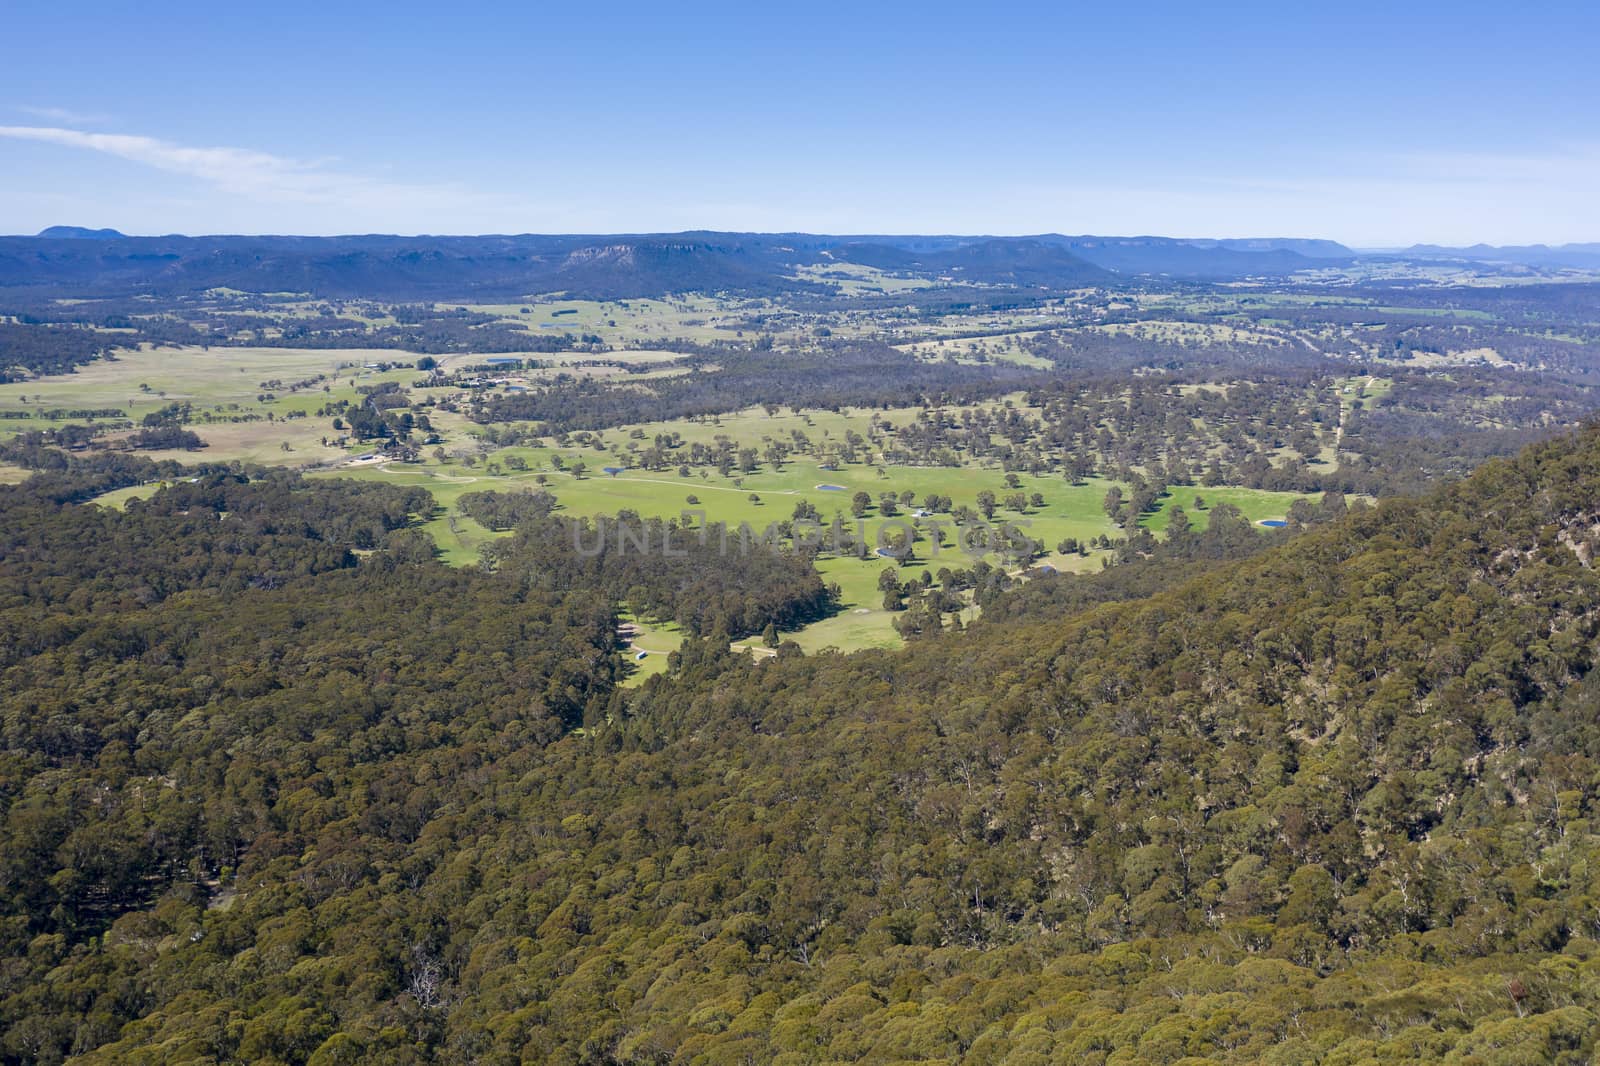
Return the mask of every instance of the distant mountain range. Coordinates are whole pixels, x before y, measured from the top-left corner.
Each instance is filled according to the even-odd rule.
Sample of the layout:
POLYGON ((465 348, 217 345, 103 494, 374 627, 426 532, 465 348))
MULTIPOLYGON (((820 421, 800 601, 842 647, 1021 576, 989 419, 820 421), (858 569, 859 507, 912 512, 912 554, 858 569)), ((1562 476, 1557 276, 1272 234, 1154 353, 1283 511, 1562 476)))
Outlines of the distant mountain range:
MULTIPOLYGON (((1045 289, 1114 284, 1135 276, 1204 281, 1286 276, 1310 268, 1353 263, 1359 253, 1333 241, 1295 238, 1195 239, 1048 234, 1020 237, 933 235, 837 235, 700 232, 628 235, 348 236, 128 236, 114 230, 55 225, 32 237, 0 237, 0 286, 78 294, 184 293, 224 287, 259 292, 308 292, 320 296, 388 299, 511 298, 557 291, 599 298, 631 298, 687 291, 828 293, 833 290, 808 269, 853 264, 960 285, 1045 289)), ((1453 249, 1423 246, 1383 255, 1428 261, 1459 259, 1514 262, 1538 266, 1600 266, 1600 245, 1572 245, 1565 248, 1453 249)))
POLYGON ((1389 254, 1408 259, 1509 263, 1541 268, 1567 268, 1600 269, 1600 243, 1572 243, 1556 246, 1549 246, 1540 244, 1519 246, 1495 246, 1481 244, 1465 247, 1449 247, 1425 244, 1414 245, 1389 254))

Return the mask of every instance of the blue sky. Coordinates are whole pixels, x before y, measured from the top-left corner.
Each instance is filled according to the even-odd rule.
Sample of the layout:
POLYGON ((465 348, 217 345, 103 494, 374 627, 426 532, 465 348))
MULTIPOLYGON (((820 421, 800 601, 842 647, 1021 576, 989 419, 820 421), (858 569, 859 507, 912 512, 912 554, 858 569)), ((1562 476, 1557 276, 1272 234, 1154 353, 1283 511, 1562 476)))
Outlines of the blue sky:
POLYGON ((139 5, 9 1, 0 69, 0 232, 27 233, 58 222, 135 232, 616 232, 710 228, 828 232, 1153 233, 1180 236, 1320 235, 1357 244, 1600 241, 1600 15, 1594 5, 1544 4, 1536 13, 1476 4, 1017 4, 992 7, 922 4, 409 4, 139 5))

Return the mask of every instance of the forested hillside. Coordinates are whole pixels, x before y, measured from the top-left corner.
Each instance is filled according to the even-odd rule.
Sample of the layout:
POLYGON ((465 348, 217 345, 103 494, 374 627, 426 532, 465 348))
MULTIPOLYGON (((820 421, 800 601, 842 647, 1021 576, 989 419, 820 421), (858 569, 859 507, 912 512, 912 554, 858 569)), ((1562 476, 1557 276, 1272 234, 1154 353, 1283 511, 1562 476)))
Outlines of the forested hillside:
POLYGON ((665 676, 619 690, 609 572, 539 583, 518 567, 449 572, 405 521, 419 504, 392 490, 205 479, 111 516, 36 482, 0 491, 0 627, 34 637, 0 662, 0 1054, 5 1062, 383 1062, 1520 1063, 1593 1061, 1600 1022, 1600 676, 1591 673, 1600 614, 1600 428, 1501 459, 1431 497, 1361 506, 1253 554, 1219 530, 1181 558, 1185 580, 1021 593, 985 623, 888 652, 746 659, 717 637, 687 641, 665 676), (359 521, 333 522, 327 494, 346 492, 359 521), (188 552, 232 560, 180 577, 188 552))

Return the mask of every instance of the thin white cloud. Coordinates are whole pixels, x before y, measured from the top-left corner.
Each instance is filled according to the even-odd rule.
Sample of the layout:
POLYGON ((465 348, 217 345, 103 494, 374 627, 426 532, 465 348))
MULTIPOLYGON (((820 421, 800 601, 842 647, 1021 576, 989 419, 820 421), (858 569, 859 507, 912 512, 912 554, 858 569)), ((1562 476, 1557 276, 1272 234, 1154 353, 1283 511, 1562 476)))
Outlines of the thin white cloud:
POLYGON ((118 157, 185 180, 106 196, 103 183, 10 189, 0 201, 0 219, 24 229, 72 219, 117 217, 103 223, 127 230, 208 232, 627 232, 705 228, 827 232, 1113 233, 1200 237, 1250 235, 1331 237, 1365 248, 1423 242, 1447 244, 1561 242, 1600 239, 1593 190, 1600 187, 1600 146, 1577 144, 1524 153, 1333 153, 1229 171, 1175 161, 1115 184, 1105 177, 939 176, 890 188, 846 169, 831 174, 729 172, 716 184, 616 167, 482 171, 487 188, 409 183, 383 175, 354 173, 333 161, 296 159, 243 148, 186 146, 151 137, 44 126, 0 126, 0 136, 118 157))
POLYGON ((74 125, 92 125, 102 123, 108 120, 109 116, 97 113, 83 112, 61 107, 25 105, 13 105, 13 110, 37 119, 74 125))
POLYGON ((95 132, 60 127, 0 126, 0 137, 46 143, 99 152, 169 172, 193 177, 234 195, 265 202, 349 207, 370 210, 376 207, 420 211, 446 206, 458 206, 472 195, 454 187, 395 183, 330 169, 322 163, 284 157, 249 149, 230 147, 192 147, 146 136, 95 132))

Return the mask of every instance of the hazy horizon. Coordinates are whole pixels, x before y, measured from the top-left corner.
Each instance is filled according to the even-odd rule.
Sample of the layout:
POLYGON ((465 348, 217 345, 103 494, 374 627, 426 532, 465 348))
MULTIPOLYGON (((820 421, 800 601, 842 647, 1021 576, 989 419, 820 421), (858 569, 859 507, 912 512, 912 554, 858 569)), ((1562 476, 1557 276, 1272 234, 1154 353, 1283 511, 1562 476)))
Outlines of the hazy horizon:
POLYGON ((121 237, 133 239, 185 238, 190 239, 308 238, 327 239, 393 238, 423 240, 434 239, 519 238, 523 237, 630 238, 720 235, 780 237, 784 236, 871 239, 931 238, 964 240, 1021 239, 1048 237, 1123 239, 1165 239, 1202 242, 1207 241, 1333 241, 1360 255, 1402 252, 1413 247, 1471 248, 1476 246, 1502 248, 1535 247, 1559 248, 1600 243, 1585 241, 1540 242, 1536 241, 1468 241, 1446 245, 1435 242, 1414 242, 1408 245, 1357 245, 1316 234, 1267 234, 1253 233, 1182 236, 1166 233, 1065 233, 1058 231, 1002 232, 962 232, 947 230, 883 232, 828 232, 812 230, 726 230, 703 227, 676 230, 583 232, 575 231, 415 232, 376 231, 319 233, 263 232, 160 232, 137 233, 118 226, 84 226, 69 222, 51 224, 29 233, 0 233, 3 238, 40 238, 48 229, 115 230, 121 237))

